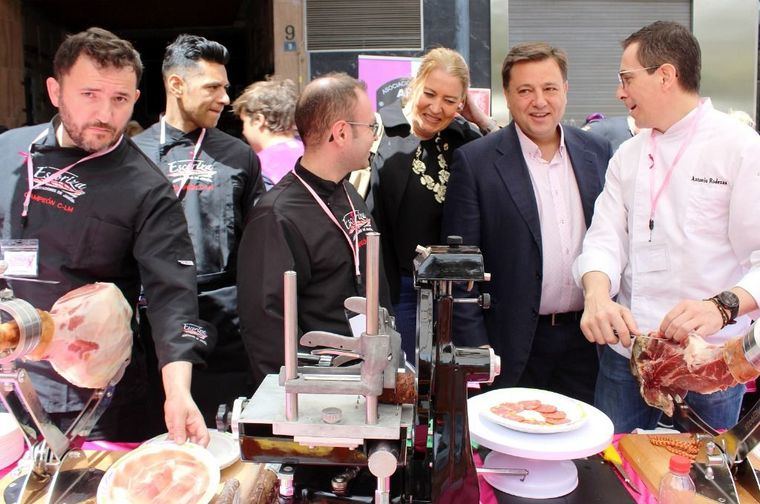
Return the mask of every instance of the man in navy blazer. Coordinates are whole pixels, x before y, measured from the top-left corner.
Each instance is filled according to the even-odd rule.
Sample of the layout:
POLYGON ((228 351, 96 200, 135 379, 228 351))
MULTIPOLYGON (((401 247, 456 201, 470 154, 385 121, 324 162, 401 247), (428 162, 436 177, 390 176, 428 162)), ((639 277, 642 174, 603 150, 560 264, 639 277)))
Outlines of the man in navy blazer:
POLYGON ((579 323, 583 307, 583 294, 572 278, 572 263, 580 252, 584 234, 591 221, 595 199, 602 190, 605 171, 612 152, 608 141, 578 128, 560 125, 565 110, 567 93, 567 58, 563 51, 544 43, 516 45, 506 57, 502 70, 503 87, 514 122, 501 130, 463 146, 455 152, 443 215, 443 236, 461 235, 465 244, 479 246, 492 281, 480 286, 481 291, 491 293, 492 307, 485 311, 472 304, 457 304, 455 311, 454 342, 469 346, 491 345, 502 360, 502 371, 494 385, 498 387, 522 386, 551 390, 592 404, 598 365, 596 349, 581 333, 579 323))

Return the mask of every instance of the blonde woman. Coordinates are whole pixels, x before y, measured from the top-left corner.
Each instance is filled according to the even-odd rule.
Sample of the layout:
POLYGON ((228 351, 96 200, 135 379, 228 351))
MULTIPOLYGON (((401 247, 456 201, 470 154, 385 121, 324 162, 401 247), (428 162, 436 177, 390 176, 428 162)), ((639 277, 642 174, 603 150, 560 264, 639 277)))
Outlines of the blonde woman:
POLYGON ((410 361, 414 361, 415 349, 416 295, 412 284, 413 264, 416 246, 440 243, 442 207, 445 198, 453 152, 460 146, 481 136, 480 132, 461 115, 467 116, 484 132, 495 128, 493 121, 466 99, 470 81, 468 65, 458 52, 445 48, 435 48, 424 55, 417 74, 409 84, 405 99, 387 106, 379 111, 384 128, 384 133, 372 164, 372 181, 368 204, 381 233, 382 254, 396 317, 396 325, 402 337, 402 345, 410 361))

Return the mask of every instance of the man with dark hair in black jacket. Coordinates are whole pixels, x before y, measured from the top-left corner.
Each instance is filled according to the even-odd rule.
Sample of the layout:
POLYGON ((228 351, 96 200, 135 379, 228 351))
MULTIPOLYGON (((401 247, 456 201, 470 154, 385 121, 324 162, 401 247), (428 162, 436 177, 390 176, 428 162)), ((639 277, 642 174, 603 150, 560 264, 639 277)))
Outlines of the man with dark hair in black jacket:
MULTIPOLYGON (((150 304, 147 314, 154 328, 155 350, 165 389, 164 419, 170 435, 181 444, 187 438, 205 445, 209 435, 190 393, 192 364, 203 364, 206 355, 213 347, 213 335, 198 318, 194 256, 183 212, 169 184, 152 162, 123 135, 139 94, 138 85, 142 69, 140 57, 130 44, 104 29, 92 28, 66 38, 54 59, 55 76, 47 79, 48 96, 60 112, 50 123, 12 130, 0 137, 0 254, 11 254, 20 241, 25 244, 24 255, 35 271, 5 271, 6 276, 25 275, 54 283, 7 280, 17 297, 47 311, 59 297, 71 290, 93 282, 113 282, 132 307, 136 306, 141 284, 150 304)), ((145 361, 141 345, 134 345, 131 360, 109 406, 91 436, 118 441, 144 439, 146 408, 145 361)), ((19 363, 27 369, 44 408, 63 430, 75 420, 92 392, 69 385, 46 361, 19 363)))
POLYGON ((213 427, 217 407, 221 402, 230 405, 235 398, 252 393, 251 375, 240 334, 236 303, 235 269, 237 247, 246 221, 255 201, 264 191, 257 156, 246 143, 217 129, 216 125, 222 112, 230 101, 226 91, 229 84, 225 67, 230 55, 222 44, 198 36, 182 34, 167 48, 162 67, 166 96, 166 111, 159 121, 133 140, 159 167, 173 184, 175 193, 182 203, 196 255, 200 317, 217 328, 219 341, 215 350, 209 357, 207 369, 195 371, 193 378, 192 391, 207 424, 213 427))

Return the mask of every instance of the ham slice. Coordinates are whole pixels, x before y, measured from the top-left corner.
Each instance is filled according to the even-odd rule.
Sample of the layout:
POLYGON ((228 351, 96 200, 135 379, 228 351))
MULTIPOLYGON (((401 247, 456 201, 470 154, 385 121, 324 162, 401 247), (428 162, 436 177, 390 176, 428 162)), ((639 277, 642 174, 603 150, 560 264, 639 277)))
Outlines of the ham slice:
MULTIPOLYGON (((85 388, 105 388, 131 357, 132 337, 131 322, 132 310, 120 290, 112 283, 96 283, 83 286, 68 293, 56 301, 49 314, 38 310, 42 319, 42 333, 39 343, 25 358, 32 360, 47 359, 59 374, 74 385, 85 388)), ((19 336, 18 327, 14 321, 0 325, 0 351, 11 349, 18 344, 19 336)))
POLYGON ((160 451, 152 451, 133 455, 129 461, 120 466, 112 480, 108 502, 114 504, 197 504, 204 501, 204 496, 212 483, 206 465, 193 455, 180 449, 167 448, 160 451))
POLYGON ((707 395, 756 378, 760 373, 749 364, 744 356, 742 348, 742 336, 721 345, 709 344, 697 334, 692 333, 681 343, 653 335, 637 337, 632 348, 631 371, 640 383, 640 392, 647 404, 660 409, 669 415, 673 415, 675 395, 684 397, 689 390, 707 395))

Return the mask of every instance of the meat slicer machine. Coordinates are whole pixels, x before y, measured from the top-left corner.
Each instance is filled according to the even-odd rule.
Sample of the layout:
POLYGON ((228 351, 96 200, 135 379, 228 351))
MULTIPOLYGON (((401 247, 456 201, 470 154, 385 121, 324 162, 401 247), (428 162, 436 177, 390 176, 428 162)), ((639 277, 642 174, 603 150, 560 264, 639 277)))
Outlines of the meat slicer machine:
POLYGON ((300 338, 300 347, 322 347, 313 352, 322 361, 314 365, 298 365, 296 273, 285 272, 284 329, 285 364, 278 375, 268 375, 250 400, 238 399, 232 409, 232 429, 239 435, 242 460, 279 464, 279 502, 331 502, 420 503, 477 502, 479 490, 469 437, 466 402, 468 382, 491 382, 500 370, 500 360, 491 349, 456 347, 452 342, 452 315, 455 302, 477 302, 488 307, 488 298, 458 300, 452 296, 454 282, 487 281, 482 255, 476 247, 462 247, 460 237, 452 237, 447 246, 418 247, 415 281, 418 292, 418 346, 414 368, 406 363, 391 315, 378 304, 380 234, 368 233, 366 272, 366 298, 348 298, 344 304, 349 311, 366 315, 366 330, 357 338, 311 330, 300 338))
MULTIPOLYGON (((725 432, 720 433, 699 416, 680 396, 674 396, 675 408, 674 415, 687 430, 696 433, 696 438, 699 444, 699 452, 691 470, 690 475, 695 483, 697 493, 723 504, 741 504, 737 484, 742 486, 756 501, 760 501, 760 483, 756 471, 760 469, 749 457, 750 452, 760 444, 760 400, 733 427, 725 432)), ((756 321, 742 339, 742 349, 748 362, 760 371, 760 325, 756 321)))
POLYGON ((94 390, 83 410, 65 434, 53 423, 41 405, 36 391, 26 370, 16 367, 16 360, 25 357, 36 347, 42 334, 42 320, 36 309, 26 301, 14 297, 12 290, 7 288, 0 291, 0 322, 15 321, 19 329, 19 342, 12 350, 0 353, 0 398, 6 410, 12 414, 20 425, 27 444, 31 449, 32 466, 29 473, 13 482, 8 486, 3 497, 6 503, 24 503, 40 500, 43 496, 45 504, 76 503, 94 497, 104 472, 93 468, 80 469, 84 454, 81 450, 82 443, 109 404, 116 384, 123 374, 126 362, 106 388, 94 390))

